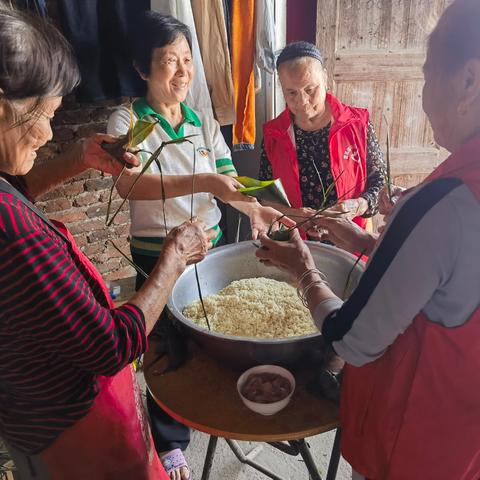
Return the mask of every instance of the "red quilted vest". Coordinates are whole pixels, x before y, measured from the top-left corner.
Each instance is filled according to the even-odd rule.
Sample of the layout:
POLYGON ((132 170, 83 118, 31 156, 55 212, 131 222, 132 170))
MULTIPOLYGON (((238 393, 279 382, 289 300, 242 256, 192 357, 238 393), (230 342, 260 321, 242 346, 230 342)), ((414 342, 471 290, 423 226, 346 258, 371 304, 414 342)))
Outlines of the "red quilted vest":
MULTIPOLYGON (((361 367, 345 366, 343 380, 341 408, 341 421, 343 429, 342 453, 355 470, 372 480, 403 480, 410 479, 433 480, 479 480, 480 473, 480 306, 465 324, 456 328, 447 328, 432 322, 422 313, 418 314, 411 325, 387 350, 378 360, 361 367)), ((425 183, 440 178, 460 178, 471 190, 480 202, 480 137, 477 137, 453 154, 428 177, 425 183)))
MULTIPOLYGON (((366 159, 366 144, 369 114, 366 109, 352 107, 344 104, 328 93, 326 100, 330 105, 334 121, 330 130, 329 137, 330 165, 333 178, 337 178, 336 187, 337 197, 342 200, 353 198, 357 198, 364 192, 367 180, 366 159)), ((293 208, 303 208, 299 177, 299 169, 290 111, 287 108, 276 118, 264 124, 264 147, 272 168, 273 178, 280 178, 293 208)), ((354 221, 365 229, 366 220, 358 216, 354 221)))

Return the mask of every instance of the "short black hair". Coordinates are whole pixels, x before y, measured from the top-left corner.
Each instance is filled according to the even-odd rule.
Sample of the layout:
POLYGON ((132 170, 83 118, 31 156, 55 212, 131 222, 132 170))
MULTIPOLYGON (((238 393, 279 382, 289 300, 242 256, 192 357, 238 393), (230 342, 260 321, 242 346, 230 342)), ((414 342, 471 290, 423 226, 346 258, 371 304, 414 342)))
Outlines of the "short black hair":
POLYGON ((152 57, 154 49, 163 47, 174 43, 180 35, 184 36, 191 50, 192 50, 192 39, 190 29, 186 25, 170 15, 164 15, 157 12, 147 11, 137 17, 129 33, 132 57, 135 65, 142 74, 149 75, 152 57))
POLYGON ((38 16, 34 16, 0 4, 0 87, 3 92, 1 97, 8 101, 20 100, 30 98, 36 98, 39 102, 43 97, 54 96, 62 96, 72 91, 78 84, 80 80, 80 75, 74 55, 70 46, 67 41, 57 29, 48 21, 38 16))

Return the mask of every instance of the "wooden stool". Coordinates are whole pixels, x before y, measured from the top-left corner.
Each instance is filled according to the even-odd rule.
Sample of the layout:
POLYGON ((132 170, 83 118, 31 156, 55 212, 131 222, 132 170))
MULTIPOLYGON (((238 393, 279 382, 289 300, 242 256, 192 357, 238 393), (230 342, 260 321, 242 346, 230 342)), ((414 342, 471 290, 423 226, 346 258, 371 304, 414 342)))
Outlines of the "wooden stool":
MULTIPOLYGON (((154 348, 151 343, 150 350, 145 354, 144 370, 147 386, 160 407, 176 420, 192 428, 210 434, 210 439, 201 480, 208 480, 212 465, 218 437, 223 437, 237 458, 275 480, 283 480, 279 476, 252 460, 251 456, 245 456, 235 440, 266 442, 285 453, 302 456, 312 480, 322 480, 304 438, 332 430, 338 427, 338 407, 331 402, 307 391, 306 387, 307 379, 313 374, 306 369, 294 373, 297 383, 295 392, 288 406, 280 412, 272 416, 262 416, 251 411, 244 406, 237 392, 236 385, 237 380, 242 371, 231 368, 195 349, 184 364, 178 370, 161 374, 166 364, 165 359, 155 360, 154 348)), ((340 434, 337 429, 326 480, 335 480, 340 456, 339 445, 340 434)))

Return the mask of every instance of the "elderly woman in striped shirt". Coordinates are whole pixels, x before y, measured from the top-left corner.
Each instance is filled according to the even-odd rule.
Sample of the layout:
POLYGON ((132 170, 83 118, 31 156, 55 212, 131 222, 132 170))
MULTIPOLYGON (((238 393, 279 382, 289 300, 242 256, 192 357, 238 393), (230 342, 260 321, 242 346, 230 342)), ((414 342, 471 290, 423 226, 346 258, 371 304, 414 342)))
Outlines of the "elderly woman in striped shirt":
MULTIPOLYGON (((33 199, 61 182, 91 167, 117 175, 122 166, 100 148, 101 141, 113 141, 113 136, 97 135, 50 162, 35 165, 36 151, 52 137, 50 122, 62 99, 79 81, 78 70, 68 45, 59 32, 49 24, 1 5, 0 13, 0 195, 0 435, 6 443, 22 478, 51 479, 169 479, 155 452, 130 364, 145 350, 149 333, 163 309, 172 286, 187 264, 202 260, 215 234, 205 230, 202 221, 189 221, 172 230, 165 240, 164 248, 147 281, 125 305, 115 308, 98 272, 78 248, 64 225, 46 218, 33 204, 33 199)), ((216 174, 206 175, 202 181, 227 202, 242 199, 233 179, 216 174)), ((191 176, 165 178, 169 192, 184 195, 190 190, 191 176)), ((136 158, 126 153, 128 163, 138 164, 136 158)))

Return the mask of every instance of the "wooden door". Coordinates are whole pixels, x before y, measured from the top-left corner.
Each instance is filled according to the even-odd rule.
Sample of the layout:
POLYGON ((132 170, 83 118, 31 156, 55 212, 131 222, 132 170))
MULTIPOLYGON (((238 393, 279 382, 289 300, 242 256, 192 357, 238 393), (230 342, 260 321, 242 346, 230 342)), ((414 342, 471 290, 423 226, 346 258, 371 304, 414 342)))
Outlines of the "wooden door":
POLYGON ((390 131, 390 153, 393 181, 399 185, 410 186, 418 183, 446 157, 446 152, 435 144, 430 126, 422 108, 423 69, 426 41, 439 16, 452 0, 317 0, 317 45, 325 56, 330 86, 334 94, 345 103, 368 108, 381 143, 385 150, 387 125, 383 116, 388 120, 390 131))

